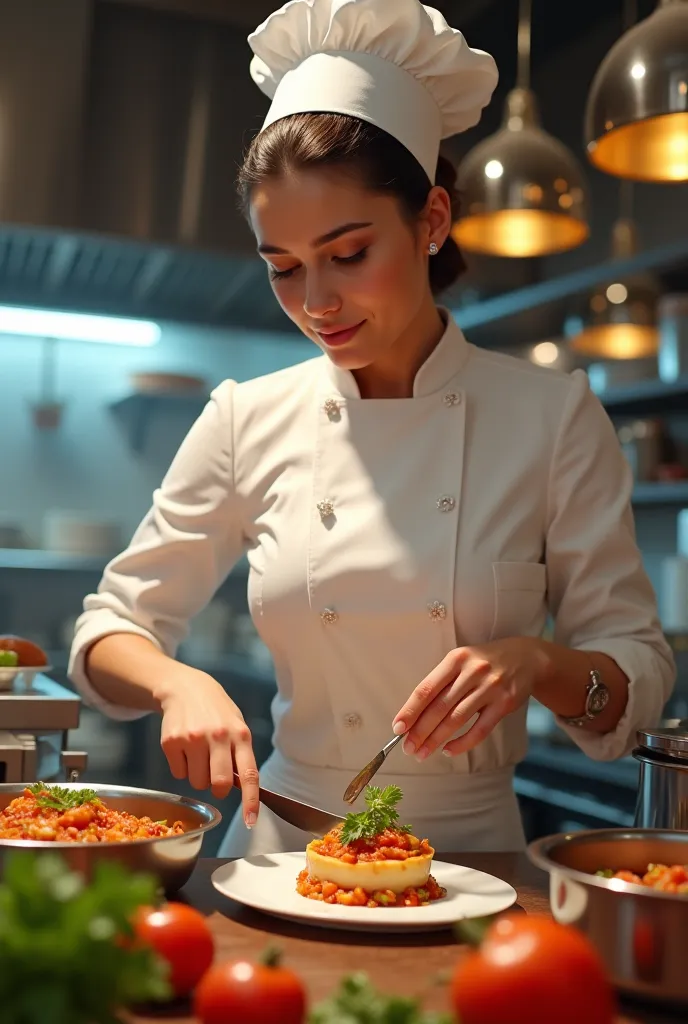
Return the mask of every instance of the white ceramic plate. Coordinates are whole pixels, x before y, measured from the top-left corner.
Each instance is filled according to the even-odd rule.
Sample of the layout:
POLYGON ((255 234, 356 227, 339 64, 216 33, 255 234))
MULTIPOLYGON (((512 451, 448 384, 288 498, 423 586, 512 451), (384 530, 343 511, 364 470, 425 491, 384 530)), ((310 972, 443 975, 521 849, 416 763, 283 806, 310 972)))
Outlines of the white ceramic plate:
POLYGON ((507 883, 491 875, 463 866, 433 860, 432 872, 438 883, 447 889, 446 897, 425 907, 411 908, 367 908, 332 905, 302 897, 295 890, 297 875, 306 865, 305 853, 290 852, 242 859, 221 866, 212 874, 212 883, 221 894, 237 902, 270 915, 315 926, 352 930, 394 931, 399 932, 436 930, 449 927, 461 919, 480 917, 500 912, 513 905, 517 897, 516 891, 507 883))
POLYGON ((37 667, 0 667, 0 691, 8 691, 12 689, 15 681, 19 679, 25 687, 30 687, 36 675, 50 671, 53 666, 47 665, 37 667))

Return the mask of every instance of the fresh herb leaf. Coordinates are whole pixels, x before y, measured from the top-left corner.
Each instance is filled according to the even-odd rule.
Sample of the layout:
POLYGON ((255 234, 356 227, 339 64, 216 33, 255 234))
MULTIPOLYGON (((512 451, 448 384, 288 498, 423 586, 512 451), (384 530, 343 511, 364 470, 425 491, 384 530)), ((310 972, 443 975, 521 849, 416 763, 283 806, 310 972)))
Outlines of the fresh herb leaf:
POLYGON ((39 806, 50 807, 61 811, 65 811, 87 803, 99 804, 101 802, 95 790, 85 788, 73 790, 55 785, 49 785, 42 782, 38 782, 26 787, 34 795, 39 806))
POLYGON ((88 885, 80 874, 71 871, 61 857, 51 852, 36 854, 29 850, 8 852, 4 864, 5 872, 0 887, 0 1013, 1 1024, 115 1024, 122 1008, 147 1001, 168 999, 171 993, 167 978, 169 968, 151 949, 126 941, 133 938, 131 919, 137 907, 157 903, 157 882, 152 876, 130 873, 116 862, 97 863, 92 880, 88 885))
POLYGON ((390 828, 400 832, 411 832, 411 826, 398 824, 399 815, 395 805, 403 798, 402 790, 397 786, 392 785, 382 788, 368 785, 364 795, 368 810, 361 812, 347 814, 341 829, 341 842, 345 845, 360 839, 375 837, 390 828))
POLYGON ((377 991, 365 974, 359 973, 344 978, 337 993, 311 1011, 307 1024, 452 1024, 452 1018, 448 1015, 423 1012, 417 1000, 396 996, 387 996, 377 991))

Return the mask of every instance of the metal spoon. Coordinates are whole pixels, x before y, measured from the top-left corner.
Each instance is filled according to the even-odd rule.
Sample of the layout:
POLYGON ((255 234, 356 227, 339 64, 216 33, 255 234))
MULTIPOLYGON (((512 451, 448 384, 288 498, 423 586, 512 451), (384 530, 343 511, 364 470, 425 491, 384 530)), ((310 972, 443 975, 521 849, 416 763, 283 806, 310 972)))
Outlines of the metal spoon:
POLYGON ((404 738, 404 733, 395 737, 356 775, 347 788, 343 797, 344 802, 352 805, 382 766, 389 754, 400 741, 404 738))

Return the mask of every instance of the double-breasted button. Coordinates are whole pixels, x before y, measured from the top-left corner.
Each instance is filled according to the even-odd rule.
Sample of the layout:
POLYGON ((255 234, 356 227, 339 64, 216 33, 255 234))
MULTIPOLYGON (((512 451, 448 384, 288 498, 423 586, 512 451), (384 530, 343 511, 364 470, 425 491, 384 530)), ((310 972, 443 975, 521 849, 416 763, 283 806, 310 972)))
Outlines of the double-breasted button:
POLYGON ((451 512, 455 507, 456 503, 454 498, 449 495, 442 495, 437 500, 437 507, 441 512, 446 513, 451 512))
POLYGON ((317 503, 317 509, 322 520, 324 520, 330 517, 334 514, 334 502, 330 499, 326 499, 317 503))
POLYGON ((337 612, 331 608, 325 608, 321 613, 321 620, 327 625, 332 625, 337 622, 339 617, 337 612))
POLYGON ((449 392, 444 395, 443 400, 444 404, 449 408, 461 404, 461 394, 453 392, 449 392))
POLYGON ((433 601, 428 606, 428 613, 431 619, 436 622, 446 619, 446 606, 444 603, 437 601, 433 601))

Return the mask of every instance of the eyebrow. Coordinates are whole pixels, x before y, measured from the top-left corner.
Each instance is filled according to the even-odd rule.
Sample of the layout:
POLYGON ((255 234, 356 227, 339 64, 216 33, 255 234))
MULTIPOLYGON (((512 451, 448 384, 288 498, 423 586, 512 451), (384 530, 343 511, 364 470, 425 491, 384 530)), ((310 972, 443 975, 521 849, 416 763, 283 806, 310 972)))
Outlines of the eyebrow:
MULTIPOLYGON (((372 227, 372 222, 350 222, 335 228, 314 240, 311 244, 312 249, 318 248, 331 242, 346 234, 364 228, 372 227)), ((258 252, 264 254, 276 254, 288 255, 288 250, 265 243, 258 246, 258 252)))

